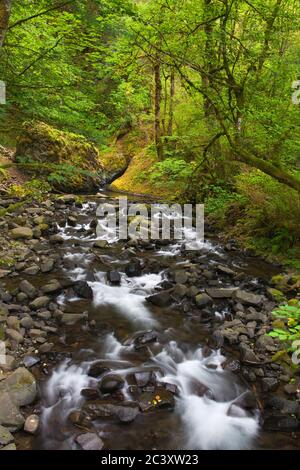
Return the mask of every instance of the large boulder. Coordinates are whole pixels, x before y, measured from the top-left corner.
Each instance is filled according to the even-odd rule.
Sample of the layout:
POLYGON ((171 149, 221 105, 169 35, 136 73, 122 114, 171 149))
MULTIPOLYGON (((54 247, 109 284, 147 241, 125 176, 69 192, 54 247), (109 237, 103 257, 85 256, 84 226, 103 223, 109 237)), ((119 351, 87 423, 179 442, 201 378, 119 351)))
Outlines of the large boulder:
POLYGON ((36 381, 33 375, 25 368, 18 368, 7 378, 0 382, 0 394, 5 393, 5 391, 16 406, 23 406, 31 404, 35 400, 37 393, 37 388, 36 381))
POLYGON ((20 239, 32 239, 33 237, 33 232, 31 228, 27 227, 17 227, 11 230, 11 236, 12 238, 17 240, 20 239))
POLYGON ((0 424, 8 428, 8 430, 13 432, 22 428, 25 422, 24 418, 20 412, 19 409, 13 401, 10 396, 7 392, 0 392, 0 424))
POLYGON ((100 184, 104 181, 103 167, 100 161, 99 152, 97 148, 91 143, 86 140, 83 136, 67 132, 60 131, 42 122, 28 122, 23 125, 22 132, 18 139, 15 157, 19 163, 24 165, 24 170, 37 176, 53 176, 50 179, 52 185, 57 189, 66 192, 91 192, 99 188, 100 184))

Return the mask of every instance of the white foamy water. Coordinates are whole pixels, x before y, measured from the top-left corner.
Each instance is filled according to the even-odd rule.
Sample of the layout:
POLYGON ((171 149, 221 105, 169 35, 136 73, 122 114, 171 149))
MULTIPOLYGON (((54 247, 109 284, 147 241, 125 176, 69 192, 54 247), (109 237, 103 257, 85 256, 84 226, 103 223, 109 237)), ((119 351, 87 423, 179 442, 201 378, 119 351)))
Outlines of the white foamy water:
POLYGON ((177 410, 180 414, 184 426, 186 441, 186 448, 194 450, 239 450, 251 448, 259 430, 257 417, 248 416, 244 410, 236 406, 234 416, 227 415, 232 404, 244 391, 232 382, 232 378, 222 369, 221 365, 225 359, 219 352, 214 352, 209 358, 204 358, 200 348, 194 353, 184 354, 174 341, 153 359, 158 364, 167 371, 167 375, 160 380, 175 384, 179 387, 180 397, 177 402, 177 410), (208 388, 208 392, 202 396, 197 395, 197 389, 201 388, 203 394, 203 386, 208 388), (208 365, 216 367, 214 371, 208 365))
MULTIPOLYGON (((159 380, 177 385, 179 392, 175 410, 180 420, 184 438, 182 445, 183 449, 204 450, 246 449, 252 448, 259 429, 257 417, 249 415, 245 410, 233 404, 245 391, 237 382, 235 376, 223 370, 222 365, 225 359, 217 350, 209 357, 204 357, 201 349, 185 352, 173 341, 166 345, 162 351, 147 362, 147 366, 153 366, 153 361, 165 374, 157 373, 159 380)), ((108 285, 105 273, 101 272, 95 276, 96 282, 89 282, 94 294, 94 303, 96 307, 109 306, 112 312, 126 317, 137 329, 158 328, 159 324, 153 317, 145 299, 163 279, 163 274, 148 274, 132 279, 123 274, 120 286, 108 285)), ((42 421, 45 437, 50 430, 55 436, 58 416, 60 424, 65 423, 70 412, 81 407, 84 401, 81 395, 81 390, 95 384, 96 381, 87 375, 89 365, 94 361, 84 362, 77 366, 70 361, 64 361, 52 374, 45 387, 45 406, 42 412, 42 421)), ((123 345, 112 332, 101 338, 101 354, 96 359, 114 363, 112 368, 125 379, 128 374, 140 369, 136 363, 136 352, 133 345, 123 345), (133 363, 125 360, 132 357, 133 363)), ((210 253, 222 256, 221 251, 208 241, 203 242, 197 241, 195 229, 183 229, 183 239, 160 249, 156 254, 160 256, 180 256, 182 248, 200 250, 201 254, 210 253)), ((66 259, 74 262, 76 267, 68 273, 72 280, 82 280, 87 278, 91 257, 86 253, 65 254, 66 259)), ((66 241, 75 238, 91 242, 94 237, 87 237, 81 229, 88 230, 89 224, 79 225, 75 227, 59 227, 60 233, 66 241)), ((98 239, 103 239, 112 244, 118 241, 117 235, 102 222, 104 231, 98 239)), ((57 300, 60 305, 78 298, 68 299, 62 294, 57 300)), ((123 393, 126 400, 132 400, 126 382, 123 393)), ((221 311, 216 315, 221 321, 227 312, 221 311)), ((91 206, 87 203, 82 210, 88 211, 91 206)), ((166 329, 164 333, 169 334, 176 332, 166 329)), ((175 219, 179 215, 174 213, 170 217, 175 219)), ((159 427, 159 410, 156 419, 159 427)), ((144 371, 146 365, 141 365, 144 371)))
POLYGON ((122 276, 121 285, 119 286, 113 286, 106 283, 105 273, 99 273, 95 276, 100 280, 97 282, 90 282, 89 284, 93 290, 94 294, 94 303, 96 306, 107 305, 113 306, 118 312, 125 316, 134 323, 141 324, 147 327, 156 325, 157 324, 156 320, 152 317, 151 313, 145 301, 145 297, 151 293, 155 286, 162 281, 162 275, 150 274, 135 278, 128 278, 124 275, 122 276))

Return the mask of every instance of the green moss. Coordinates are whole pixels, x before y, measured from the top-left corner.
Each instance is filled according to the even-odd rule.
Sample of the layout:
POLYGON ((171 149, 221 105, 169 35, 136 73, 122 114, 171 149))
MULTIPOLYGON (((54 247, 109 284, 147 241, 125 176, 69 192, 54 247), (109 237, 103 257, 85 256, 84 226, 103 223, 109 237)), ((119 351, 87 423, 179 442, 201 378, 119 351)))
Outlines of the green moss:
POLYGON ((271 295, 273 299, 277 301, 278 303, 286 301, 286 297, 285 297, 284 293, 277 289, 271 288, 269 288, 268 291, 270 295, 271 295))
POLYGON ((119 178, 112 183, 111 188, 115 190, 137 194, 148 195, 158 200, 175 201, 183 201, 184 193, 184 189, 180 180, 173 180, 166 175, 161 174, 157 175, 157 168, 158 160, 156 154, 149 149, 142 149, 132 159, 124 175, 119 178))
POLYGON ((103 168, 100 161, 98 149, 83 136, 68 132, 61 131, 41 122, 31 122, 23 124, 23 134, 18 138, 16 153, 16 159, 23 170, 40 178, 45 179, 56 189, 66 192, 88 192, 99 187, 103 173, 103 168))

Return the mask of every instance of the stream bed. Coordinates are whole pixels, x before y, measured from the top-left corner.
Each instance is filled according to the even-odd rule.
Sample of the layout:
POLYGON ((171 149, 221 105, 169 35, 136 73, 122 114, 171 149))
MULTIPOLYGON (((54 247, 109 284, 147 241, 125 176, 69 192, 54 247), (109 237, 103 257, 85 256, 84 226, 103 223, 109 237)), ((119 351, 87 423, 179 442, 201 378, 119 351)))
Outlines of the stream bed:
MULTIPOLYGON (((233 319, 235 303, 227 298, 217 298, 212 305, 194 306, 194 295, 204 289, 237 288, 247 283, 257 293, 265 291, 264 282, 277 272, 276 268, 262 261, 241 255, 238 250, 227 251, 212 238, 199 245, 198 251, 185 251, 184 246, 193 236, 178 242, 146 242, 140 243, 119 241, 106 231, 100 238, 95 235, 95 216, 97 205, 102 198, 116 204, 118 195, 103 193, 99 199, 89 200, 68 209, 65 215, 61 211, 54 222, 57 235, 62 239, 55 246, 55 255, 60 259, 59 268, 47 274, 38 273, 35 277, 35 284, 40 287, 57 280, 64 286, 57 295, 55 300, 63 320, 57 332, 51 339, 53 346, 31 370, 38 379, 40 401, 30 409, 40 415, 40 430, 34 437, 21 431, 15 436, 19 449, 78 449, 77 436, 87 432, 97 433, 107 450, 159 449, 172 450, 176 449, 211 450, 297 447, 297 441, 289 434, 265 432, 262 428, 261 410, 256 387, 241 374, 240 364, 233 349, 218 343, 215 332, 222 323, 233 319), (202 288, 198 285, 199 272, 203 273, 202 288), (74 288, 74 282, 81 288, 80 292, 74 288), (220 272, 216 279, 211 272, 220 272)), ((13 287, 16 278, 10 278, 5 287, 13 287)))

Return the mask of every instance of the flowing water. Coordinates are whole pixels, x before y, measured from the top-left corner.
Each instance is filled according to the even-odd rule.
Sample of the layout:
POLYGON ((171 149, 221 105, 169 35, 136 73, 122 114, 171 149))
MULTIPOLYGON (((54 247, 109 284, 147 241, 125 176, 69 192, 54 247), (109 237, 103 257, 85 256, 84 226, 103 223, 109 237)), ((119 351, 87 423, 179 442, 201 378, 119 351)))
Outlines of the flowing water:
MULTIPOLYGON (((96 386, 97 380, 88 375, 89 367, 96 361, 100 360, 126 381, 118 400, 132 401, 132 373, 152 371, 157 382, 176 386, 175 406, 173 410, 158 407, 144 413, 140 412, 132 423, 124 424, 112 419, 100 419, 93 423, 108 449, 248 449, 256 447, 260 431, 258 410, 249 413, 239 406, 239 401, 247 391, 247 386, 239 376, 223 369, 222 365, 226 359, 219 350, 207 351, 212 326, 202 322, 194 312, 185 311, 180 306, 164 308, 156 307, 144 300, 166 279, 165 270, 169 267, 189 266, 189 259, 181 254, 181 244, 193 241, 193 233, 187 233, 184 241, 131 254, 129 249, 124 248, 125 242, 119 242, 107 232, 101 238, 109 241, 109 247, 96 253, 91 248, 95 240, 95 234, 88 231, 90 222, 95 216, 96 202, 87 202, 78 212, 78 224, 75 228, 58 221, 59 232, 64 238, 64 246, 57 248, 64 259, 64 271, 58 274, 63 278, 88 281, 94 295, 93 300, 84 300, 66 293, 59 296, 58 301, 65 311, 75 313, 87 312, 94 325, 80 324, 69 327, 62 327, 56 349, 63 359, 50 368, 47 378, 41 378, 42 430, 30 445, 35 448, 50 449, 74 449, 74 427, 68 419, 70 413, 81 408, 86 401, 81 394, 82 389, 96 386), (123 272, 130 256, 137 257, 149 267, 148 272, 140 276, 130 278, 123 272), (155 332, 156 340, 139 349, 135 348, 135 339, 146 333, 155 332), (110 285, 105 278, 109 268, 122 272, 121 286, 110 285)), ((199 261, 208 265, 223 262, 227 255, 221 247, 212 242, 207 241, 200 246, 199 261)), ((226 317, 226 308, 216 313, 216 323, 226 317)), ((243 265, 240 258, 230 260, 238 268, 251 269, 243 265)), ((256 270, 259 276, 259 265, 256 270)))

